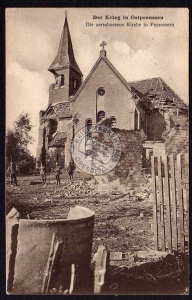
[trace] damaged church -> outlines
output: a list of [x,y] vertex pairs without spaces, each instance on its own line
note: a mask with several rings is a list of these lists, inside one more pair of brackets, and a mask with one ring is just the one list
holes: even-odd
[[39,135],[36,162],[46,164],[47,157],[52,155],[62,168],[68,164],[71,158],[71,143],[75,134],[83,127],[91,127],[92,125],[102,121],[108,119],[112,126],[122,130],[133,132],[143,131],[146,137],[143,146],[146,158],[152,153],[156,153],[166,151],[166,141],[169,137],[170,132],[179,130],[185,128],[188,121],[188,107],[180,97],[160,78],[154,78],[137,81],[127,82],[108,59],[106,49],[106,43],[102,41],[99,56],[87,77],[83,81],[83,75],[76,61],[66,15],[57,54],[49,68],[48,71],[52,73],[54,81],[49,88],[49,99],[47,109],[39,112]]

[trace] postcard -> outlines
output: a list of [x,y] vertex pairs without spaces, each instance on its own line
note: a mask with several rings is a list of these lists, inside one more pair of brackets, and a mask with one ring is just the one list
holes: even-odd
[[6,282],[8,295],[170,295],[189,294],[189,115],[189,77],[188,73],[189,59],[189,12],[187,8],[72,8],[6,8],[6,206]]

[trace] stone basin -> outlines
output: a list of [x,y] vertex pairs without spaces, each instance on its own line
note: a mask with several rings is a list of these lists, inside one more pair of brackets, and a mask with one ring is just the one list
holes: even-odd
[[[70,209],[67,219],[41,220],[20,219],[17,223],[18,229],[15,234],[17,237],[13,238],[14,233],[13,233],[6,237],[11,239],[14,245],[9,245],[10,249],[7,252],[7,265],[8,263],[7,272],[8,292],[11,294],[44,294],[46,289],[47,281],[46,273],[48,276],[50,281],[51,267],[53,272],[58,275],[58,267],[60,273],[64,268],[69,274],[70,266],[72,265],[85,270],[90,267],[91,263],[92,242],[93,238],[94,217],[95,213],[87,208],[79,206]],[[15,262],[13,258],[14,253],[13,249],[15,249]],[[54,266],[54,263],[56,262],[59,267]],[[13,226],[9,223],[7,227]]]

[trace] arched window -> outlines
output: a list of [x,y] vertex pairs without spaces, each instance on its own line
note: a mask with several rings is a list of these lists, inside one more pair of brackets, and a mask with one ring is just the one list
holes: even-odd
[[60,82],[61,86],[64,86],[64,75],[62,73],[61,77],[61,81]]
[[110,123],[112,128],[116,126],[116,119],[113,115],[111,118],[110,116]]
[[74,89],[78,88],[77,87],[77,81],[78,80],[74,79],[73,84]]
[[99,111],[97,116],[98,122],[104,118],[105,118],[105,112],[101,110],[102,111]]

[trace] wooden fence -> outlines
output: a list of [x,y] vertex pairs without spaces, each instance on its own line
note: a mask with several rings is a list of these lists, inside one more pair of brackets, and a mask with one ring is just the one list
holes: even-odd
[[151,157],[152,184],[153,188],[154,203],[153,207],[154,223],[154,237],[155,249],[158,250],[173,252],[189,252],[189,177],[188,173],[189,159],[188,153],[185,154],[180,154],[167,156]]

